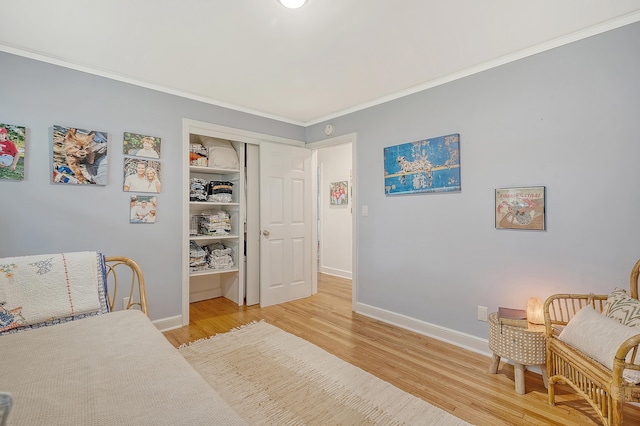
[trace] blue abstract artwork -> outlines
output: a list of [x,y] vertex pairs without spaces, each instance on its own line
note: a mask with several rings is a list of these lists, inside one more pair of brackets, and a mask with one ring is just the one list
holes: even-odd
[[384,148],[385,195],[425,192],[453,192],[461,190],[460,175],[460,155],[459,134],[452,134]]

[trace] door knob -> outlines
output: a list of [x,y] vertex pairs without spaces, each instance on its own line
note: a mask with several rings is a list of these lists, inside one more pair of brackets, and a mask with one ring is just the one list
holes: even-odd
[[262,232],[263,236],[264,236],[268,238],[270,234],[268,230],[265,230]]

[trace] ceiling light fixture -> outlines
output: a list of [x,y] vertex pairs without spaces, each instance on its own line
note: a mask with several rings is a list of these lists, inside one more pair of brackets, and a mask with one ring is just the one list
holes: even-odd
[[285,7],[292,9],[296,9],[301,7],[305,4],[307,0],[278,0],[280,4],[281,4]]

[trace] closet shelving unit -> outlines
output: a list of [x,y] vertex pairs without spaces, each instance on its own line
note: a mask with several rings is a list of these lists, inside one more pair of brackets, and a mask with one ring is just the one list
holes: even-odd
[[[193,302],[218,297],[225,297],[239,304],[243,304],[244,294],[243,276],[244,270],[244,234],[245,224],[244,185],[244,143],[232,142],[233,147],[237,151],[240,168],[236,169],[221,169],[204,166],[188,165],[188,180],[185,184],[190,185],[192,178],[200,178],[207,182],[220,181],[233,183],[233,194],[230,202],[197,201],[191,201],[188,190],[185,202],[188,206],[188,214],[186,218],[188,231],[188,235],[186,259],[188,266],[190,247],[192,241],[201,247],[220,242],[226,247],[230,247],[232,251],[233,267],[225,269],[217,269],[210,268],[188,272],[189,286],[189,302]],[[230,216],[231,230],[228,235],[209,235],[201,233],[198,221],[203,214],[213,213],[225,210]],[[198,134],[189,134],[190,143],[198,143]]]

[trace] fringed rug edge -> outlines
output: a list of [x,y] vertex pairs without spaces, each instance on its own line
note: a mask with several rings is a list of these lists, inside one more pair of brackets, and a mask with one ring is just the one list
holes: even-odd
[[267,323],[264,319],[260,320],[255,320],[250,322],[231,329],[230,331],[215,334],[210,336],[195,340],[188,343],[184,343],[178,346],[177,349],[181,349],[200,344],[218,337],[244,329],[250,326],[255,325],[261,323]]

